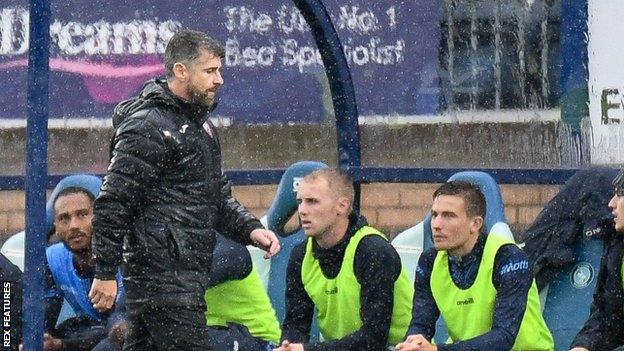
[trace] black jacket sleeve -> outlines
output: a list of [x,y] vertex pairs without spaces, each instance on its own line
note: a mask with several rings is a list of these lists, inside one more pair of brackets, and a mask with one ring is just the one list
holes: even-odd
[[304,343],[308,341],[310,336],[310,332],[314,311],[314,305],[311,299],[307,294],[304,288],[301,278],[301,269],[303,260],[305,253],[305,247],[306,241],[293,248],[287,269],[286,282],[285,300],[286,306],[286,314],[282,326],[282,341],[287,340],[293,343]]
[[218,234],[216,241],[209,276],[208,288],[213,287],[228,281],[237,280],[241,280],[248,276],[252,271],[253,265],[251,257],[246,247],[232,241]]
[[106,337],[106,332],[104,326],[95,326],[93,327],[88,327],[81,330],[79,336],[74,336],[70,338],[61,338],[62,342],[62,351],[89,351],[93,349],[98,343]]
[[394,300],[394,284],[401,272],[401,262],[398,254],[386,240],[378,236],[366,236],[361,240],[356,251],[354,266],[355,275],[361,287],[360,300],[361,305],[360,316],[363,323],[361,328],[350,334],[340,339],[307,344],[304,347],[306,351],[354,350],[374,351],[383,349],[387,346]]
[[607,247],[601,260],[601,264],[589,318],[572,343],[572,347],[583,347],[590,350],[610,350],[616,347],[624,345],[624,328],[620,327],[624,324],[624,294],[620,272],[622,265],[622,259],[624,251],[624,243],[618,237],[611,242],[604,242]]
[[221,204],[220,219],[218,223],[218,231],[233,240],[245,245],[251,244],[250,234],[254,229],[263,228],[259,220],[232,196],[231,187],[231,183],[224,174],[222,176],[220,183],[222,200]]
[[162,136],[158,128],[145,119],[128,117],[117,129],[113,141],[110,164],[99,195],[94,204],[93,233],[92,244],[95,261],[95,277],[100,279],[113,280],[122,259],[122,251],[123,239],[128,232],[134,217],[139,209],[143,206],[145,190],[151,187],[157,180],[166,159],[166,150]]
[[437,251],[432,249],[426,251],[421,255],[416,269],[414,283],[414,289],[415,289],[413,302],[411,323],[408,329],[406,337],[410,335],[415,335],[422,334],[427,340],[431,340],[435,333],[436,322],[440,314],[439,310],[431,292],[430,285],[430,280],[434,262]]

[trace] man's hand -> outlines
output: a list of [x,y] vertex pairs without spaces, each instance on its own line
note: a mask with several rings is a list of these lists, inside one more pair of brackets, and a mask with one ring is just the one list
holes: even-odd
[[[49,333],[44,333],[43,342],[43,350],[46,351],[61,351],[62,349],[63,343],[62,345],[62,340],[57,338],[52,337]],[[19,351],[24,351],[24,347],[22,343],[19,346]]]
[[280,251],[280,244],[278,239],[274,232],[262,228],[258,228],[253,230],[250,234],[250,238],[254,246],[258,247],[266,251],[264,258],[266,259],[270,258],[276,254]]
[[47,333],[44,334],[43,343],[43,350],[46,351],[61,351],[62,349],[62,340],[53,337]]
[[573,348],[569,351],[589,351],[589,350],[583,347],[576,347],[574,348]]
[[96,278],[93,281],[91,289],[89,293],[89,297],[94,307],[97,311],[102,312],[106,311],[112,308],[114,304],[117,293],[117,284],[116,280],[101,280]]
[[273,351],[304,351],[303,345],[298,343],[292,344],[287,340],[284,340],[281,345],[280,347],[273,349]]
[[129,330],[128,323],[125,319],[114,324],[108,334],[108,338],[110,342],[118,346],[120,350],[122,349],[128,334]]
[[396,351],[437,351],[437,346],[433,345],[421,334],[415,335],[409,335],[404,342],[397,344],[395,348]]

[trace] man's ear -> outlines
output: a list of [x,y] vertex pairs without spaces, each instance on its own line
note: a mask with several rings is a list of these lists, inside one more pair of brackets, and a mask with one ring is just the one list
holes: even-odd
[[188,69],[186,65],[180,62],[176,62],[173,66],[173,73],[176,78],[182,80],[186,80],[188,77]]
[[481,229],[482,230],[484,224],[484,220],[483,217],[479,216],[475,216],[472,221],[472,232],[476,233],[480,233]]
[[338,198],[338,208],[339,214],[346,214],[348,215],[351,205],[349,200],[347,197],[343,196],[342,196]]

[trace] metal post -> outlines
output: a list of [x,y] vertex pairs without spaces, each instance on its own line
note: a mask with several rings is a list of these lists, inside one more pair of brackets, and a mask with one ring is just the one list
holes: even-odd
[[[561,2],[561,54],[562,58],[561,75],[561,119],[571,127],[575,139],[581,146],[579,150],[583,150],[580,124],[582,117],[589,116],[588,77],[588,61],[587,42],[588,28],[587,24],[588,12],[588,0],[569,0]],[[582,165],[586,156],[581,153],[580,160]]]
[[[295,4],[310,27],[324,64],[329,83],[336,119],[337,133],[338,159],[339,167],[346,171],[359,168],[361,164],[360,155],[360,142],[358,124],[358,113],[353,84],[349,68],[340,41],[327,11],[321,0],[293,0]],[[356,194],[354,207],[358,210],[360,187],[357,181],[355,185]]]
[[45,202],[47,175],[47,152],[48,136],[47,131],[49,92],[49,44],[50,40],[49,27],[51,13],[49,0],[30,0],[30,14],[29,33],[30,47],[28,57],[28,76],[27,159],[25,184],[26,194],[26,228],[23,315],[23,338],[24,349],[28,351],[43,349],[44,311],[43,305],[44,275],[43,269],[45,256],[46,220]]

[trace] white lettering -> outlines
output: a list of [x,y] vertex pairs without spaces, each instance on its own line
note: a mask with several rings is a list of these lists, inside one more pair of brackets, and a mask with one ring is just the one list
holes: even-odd
[[[83,51],[83,47],[82,42],[78,42],[78,38],[83,36],[83,25],[79,23],[74,22],[70,22],[66,25],[61,27],[58,38],[58,45],[60,50],[64,53],[70,55],[75,55],[79,54]],[[75,42],[74,37],[77,37]]]
[[377,16],[371,11],[360,12],[359,6],[341,6],[338,21],[338,28],[342,29],[346,28],[352,31],[356,31],[365,34],[379,29]]
[[238,66],[250,67],[261,66],[271,66],[274,62],[277,50],[275,46],[245,47],[242,49],[238,40],[232,39],[227,39],[225,47],[225,65],[229,67]]
[[228,6],[224,8],[227,20],[225,25],[229,32],[236,32],[265,33],[269,31],[274,23],[272,19],[267,13],[256,13],[252,10],[244,6],[236,7]]
[[282,60],[283,66],[290,66],[297,65],[299,71],[302,72],[308,67],[315,65],[322,65],[322,59],[320,53],[315,47],[309,46],[299,46],[296,40],[292,39],[288,39],[284,41],[282,46],[284,53]]
[[405,41],[398,39],[395,45],[380,45],[381,40],[375,37],[370,39],[368,45],[361,45],[354,47],[347,45],[344,46],[344,50],[348,63],[352,63],[356,65],[363,65],[373,63],[384,65],[388,65],[400,63],[404,60]]
[[528,261],[519,261],[521,262],[509,263],[508,263],[501,268],[501,275],[502,275],[522,269],[522,270],[526,270],[529,269],[529,265]]
[[17,8],[5,8],[0,11],[0,55],[7,55],[11,56],[24,54],[28,49],[29,27],[29,13],[25,8],[19,7]]
[[283,4],[277,12],[278,17],[277,26],[283,33],[288,34],[295,32],[305,32],[309,31],[309,27],[305,19],[301,14],[297,8],[293,6],[289,7]]
[[[51,23],[50,28],[51,46],[57,45],[59,54],[73,56],[82,54],[91,55],[98,55],[159,54],[164,53],[167,42],[181,26],[180,22],[169,20],[161,22],[153,20],[138,20],[127,22],[112,23],[101,20],[94,23],[83,23],[72,21],[66,23],[56,20]],[[29,10],[20,7],[0,9],[0,56],[10,56],[21,55],[27,52],[29,43]],[[261,17],[259,24],[262,30],[268,28],[267,17]]]
[[87,25],[85,32],[86,38],[83,45],[84,51],[87,55],[95,55],[99,54],[106,55],[110,53],[110,49],[109,45],[108,40],[112,32],[112,29],[110,24],[103,21],[99,21],[91,25]]
[[353,63],[357,65],[363,65],[368,63],[369,61],[369,54],[367,48],[366,48],[362,46],[358,46],[354,49],[353,56]]
[[11,282],[5,281],[3,284],[3,321],[2,325],[3,329],[3,347],[10,347],[11,341]]
[[396,15],[396,10],[394,6],[392,6],[387,9],[386,13],[389,19],[389,24],[390,28],[394,28],[397,26]]

